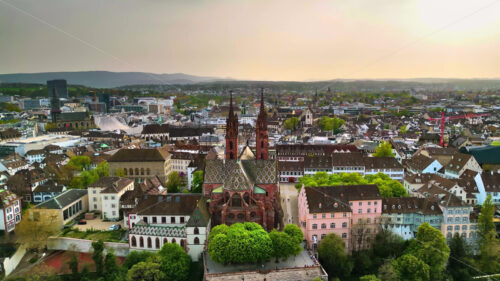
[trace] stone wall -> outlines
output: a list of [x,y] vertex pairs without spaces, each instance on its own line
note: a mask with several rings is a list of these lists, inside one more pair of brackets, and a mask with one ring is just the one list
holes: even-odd
[[243,280],[248,281],[260,281],[264,280],[269,281],[281,281],[285,280],[290,281],[310,281],[317,277],[323,278],[321,280],[327,281],[328,279],[327,274],[318,265],[313,267],[295,268],[285,269],[266,271],[250,271],[227,273],[215,274],[205,273],[205,281],[239,281]]
[[[86,253],[92,253],[92,240],[88,240],[80,239],[65,237],[49,237],[47,244],[47,248],[50,250],[55,250],[72,251]],[[116,256],[123,257],[127,256],[130,250],[128,243],[104,242],[106,249],[113,249]]]
[[17,250],[10,258],[8,257],[4,259],[2,264],[5,275],[6,276],[8,276],[17,266],[26,253],[26,249],[24,246],[20,246]]

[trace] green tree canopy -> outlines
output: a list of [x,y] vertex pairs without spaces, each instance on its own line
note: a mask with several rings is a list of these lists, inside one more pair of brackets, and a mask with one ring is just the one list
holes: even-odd
[[159,261],[161,261],[161,271],[164,273],[167,280],[177,280],[182,281],[188,279],[191,261],[191,259],[181,246],[175,243],[166,243],[159,252]]
[[82,171],[83,169],[87,169],[90,167],[91,161],[90,157],[86,156],[73,156],[75,157],[71,157],[69,162],[68,162],[67,166],[77,170]]
[[124,263],[121,265],[127,269],[129,269],[136,264],[147,261],[148,259],[155,255],[155,253],[146,251],[131,251],[127,256]]
[[442,278],[446,263],[448,261],[450,250],[446,243],[446,240],[441,231],[432,227],[426,222],[418,226],[418,231],[415,240],[411,241],[407,251],[407,253],[412,255],[421,260],[429,266],[430,272],[430,276],[432,280],[438,280]]
[[361,279],[358,280],[363,281],[383,281],[377,277],[378,276],[371,274],[373,275],[365,275],[359,278]]
[[331,131],[335,134],[336,134],[340,132],[340,127],[345,124],[345,120],[335,117],[322,116],[318,122],[319,127],[324,131]]
[[482,205],[479,217],[478,222],[479,233],[482,238],[486,237],[490,232],[491,231],[495,229],[493,219],[495,208],[491,195],[488,195]]
[[168,175],[167,180],[166,187],[169,193],[178,193],[180,190],[182,183],[181,177],[180,176],[178,172],[174,171],[175,172],[172,172]]
[[154,262],[145,262],[143,261],[136,264],[128,271],[127,276],[127,281],[160,281],[167,280],[165,273],[161,269],[161,264]]
[[472,263],[469,258],[468,248],[466,244],[465,240],[457,231],[449,243],[450,253],[450,257],[448,261],[447,268],[448,273],[452,276],[454,281],[468,281],[472,280],[470,272],[469,273],[470,268],[464,265],[464,263],[470,264]]
[[394,268],[398,274],[401,280],[408,281],[426,281],[430,280],[430,273],[429,275],[430,270],[429,266],[424,262],[416,257],[410,254],[406,254],[397,259],[393,264]]
[[401,126],[399,130],[402,135],[406,135],[406,134],[408,130],[407,125],[402,125],[404,126]]
[[203,177],[203,171],[197,171],[193,173],[193,178],[192,182],[191,191],[193,193],[202,193]]
[[279,232],[275,230],[274,230],[269,233],[272,242],[273,250],[273,256],[277,258],[277,259],[282,258],[286,259],[287,258],[295,254],[294,244],[293,238],[290,237],[287,233],[283,232]]
[[349,276],[353,268],[353,263],[347,255],[345,251],[345,244],[341,237],[336,234],[332,233],[327,235],[322,239],[318,248],[319,259],[321,263],[324,267],[328,274],[330,278],[337,277],[341,279],[345,278]]
[[[307,175],[298,179],[300,183],[307,187],[314,186],[354,185],[375,184],[378,186],[380,194],[385,198],[392,197],[404,197],[408,196],[404,187],[399,181],[391,179],[389,176],[383,173],[378,173],[374,175],[367,175],[363,177],[360,173],[347,173],[333,174],[329,175],[325,172],[318,172],[313,175]],[[297,185],[300,189],[303,185]]]
[[100,178],[109,176],[109,165],[107,161],[104,161],[97,165],[96,169],[95,169],[99,177]]
[[392,145],[387,141],[382,141],[376,149],[375,153],[372,155],[375,157],[393,157],[395,156],[393,152],[392,151]]
[[297,117],[292,117],[290,118],[285,120],[283,126],[287,129],[293,131],[295,131],[297,128],[299,121]]
[[125,169],[124,168],[120,168],[115,171],[115,176],[121,177],[125,177],[126,175]]

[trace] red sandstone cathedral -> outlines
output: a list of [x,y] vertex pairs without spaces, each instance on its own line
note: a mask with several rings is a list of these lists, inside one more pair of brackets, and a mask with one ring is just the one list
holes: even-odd
[[276,161],[269,158],[269,148],[267,128],[267,115],[264,105],[263,90],[261,96],[260,110],[256,125],[256,149],[255,154],[247,145],[242,149],[241,154],[238,148],[238,118],[233,109],[232,92],[230,96],[230,106],[229,115],[226,121],[226,136],[225,159],[214,159],[206,160],[203,188],[203,194],[208,200],[213,225],[224,224],[230,225],[239,222],[254,222],[258,223],[268,230],[278,227],[282,216],[282,212],[279,197],[277,169]]

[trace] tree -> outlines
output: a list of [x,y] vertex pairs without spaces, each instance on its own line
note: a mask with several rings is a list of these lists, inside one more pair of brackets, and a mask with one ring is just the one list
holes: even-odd
[[75,157],[71,157],[69,162],[68,162],[67,166],[77,170],[82,171],[83,169],[87,169],[90,167],[91,161],[90,157],[86,156],[73,156]]
[[294,131],[296,130],[298,125],[299,121],[297,117],[293,117],[286,119],[283,124],[284,127],[289,130]]
[[459,233],[455,233],[449,244],[450,252],[450,257],[448,261],[447,268],[448,273],[452,276],[454,281],[463,281],[472,280],[468,267],[464,266],[463,262],[469,263],[468,259],[467,246],[464,239]]
[[408,130],[407,125],[402,125],[404,126],[401,126],[399,130],[402,135],[406,135],[406,134]]
[[361,279],[358,280],[363,281],[380,281],[382,280],[376,277],[378,276],[371,274],[373,275],[365,275],[359,278]]
[[391,142],[383,141],[382,141],[376,149],[375,153],[372,155],[375,157],[393,157],[395,156],[393,152],[392,151],[392,145],[389,143]]
[[338,134],[340,130],[339,130],[341,126],[345,124],[345,120],[341,119],[337,117],[336,116],[332,118],[327,116],[323,116],[318,122],[319,127],[324,131],[332,131],[332,133],[337,134]]
[[174,171],[175,172],[171,172],[168,176],[166,186],[168,192],[171,193],[177,193],[181,190],[180,189],[182,182],[180,176],[178,172]]
[[161,264],[153,262],[139,262],[130,269],[127,274],[127,281],[158,281],[167,280],[165,273],[161,271]]
[[191,261],[191,258],[189,257],[181,246],[175,243],[166,243],[159,252],[159,259],[157,259],[161,261],[161,271],[164,273],[167,280],[178,280],[180,281],[188,279]]
[[78,268],[78,260],[75,252],[72,252],[70,260],[68,261],[68,265],[71,271],[72,279],[75,280],[79,280],[80,278]]
[[92,254],[92,258],[95,264],[96,270],[96,272],[98,276],[102,276],[104,271],[103,255],[104,249],[104,243],[102,240],[98,240],[91,243],[93,251]]
[[495,228],[493,220],[493,219],[495,208],[491,195],[488,195],[482,205],[481,208],[480,214],[478,220],[478,224],[479,234],[483,240],[492,230],[496,229]]
[[50,211],[35,209],[30,209],[26,212],[29,214],[24,216],[20,223],[16,226],[15,231],[18,241],[27,247],[27,249],[36,250],[43,250],[47,245],[48,237],[55,235],[59,231],[59,227],[57,223],[58,216]]
[[70,189],[81,189],[85,188],[84,182],[82,178],[80,176],[76,176],[72,178],[70,183],[69,186]]
[[395,270],[398,274],[401,280],[406,281],[426,281],[430,280],[430,273],[429,275],[430,270],[429,266],[424,262],[411,254],[407,254],[402,256],[395,261],[393,265]]
[[126,175],[125,170],[124,168],[120,168],[115,171],[115,176],[120,177],[125,177]]
[[399,277],[393,266],[393,260],[388,260],[382,264],[379,268],[378,270],[377,277],[385,281],[399,281]]
[[304,238],[303,232],[302,231],[297,225],[293,224],[288,224],[284,227],[283,231],[289,235],[294,241],[294,243],[299,245],[303,242]]
[[131,268],[135,265],[141,262],[145,262],[149,259],[156,254],[156,253],[145,251],[131,251],[127,256],[124,263],[122,265],[123,267],[127,269],[127,270]]
[[479,266],[483,272],[488,273],[497,273],[500,269],[500,243],[495,230],[492,230],[482,238],[480,249],[480,254],[478,262]]
[[97,165],[96,169],[95,169],[99,177],[100,178],[109,176],[109,165],[107,161],[104,161]]
[[426,222],[419,226],[415,241],[411,241],[407,251],[407,253],[412,255],[429,265],[430,274],[431,280],[440,280],[444,271],[447,260],[449,256],[450,250],[446,243],[446,239],[439,230],[432,227]]
[[277,260],[280,258],[286,259],[290,256],[294,254],[294,243],[293,239],[289,235],[284,232],[279,232],[275,230],[273,230],[269,233],[269,237],[271,238],[273,249],[273,255]]
[[105,275],[105,279],[109,281],[116,280],[119,274],[119,268],[116,262],[116,257],[113,252],[112,250],[109,250],[105,256],[104,263]]
[[386,229],[382,229],[375,237],[372,248],[374,257],[374,263],[377,265],[382,265],[386,259],[390,259],[397,258],[403,253],[407,246],[407,244],[401,236],[397,235],[391,231]]
[[193,178],[192,182],[191,191],[193,193],[202,193],[203,177],[203,171],[197,171],[193,173]]
[[331,233],[327,235],[322,239],[318,248],[319,258],[320,262],[325,268],[328,273],[329,277],[345,278],[349,276],[353,268],[352,262],[347,255],[345,251],[345,244],[341,237],[336,234]]

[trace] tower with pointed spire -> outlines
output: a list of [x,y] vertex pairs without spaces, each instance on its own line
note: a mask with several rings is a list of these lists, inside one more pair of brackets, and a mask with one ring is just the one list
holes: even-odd
[[265,160],[269,159],[269,152],[268,148],[269,144],[268,141],[267,118],[267,113],[265,109],[264,102],[264,90],[262,87],[261,92],[260,110],[256,125],[256,158]]
[[228,117],[226,121],[226,134],[225,138],[226,142],[226,146],[225,159],[238,159],[238,118],[234,111],[233,106],[232,91],[230,91],[230,104],[229,113]]

